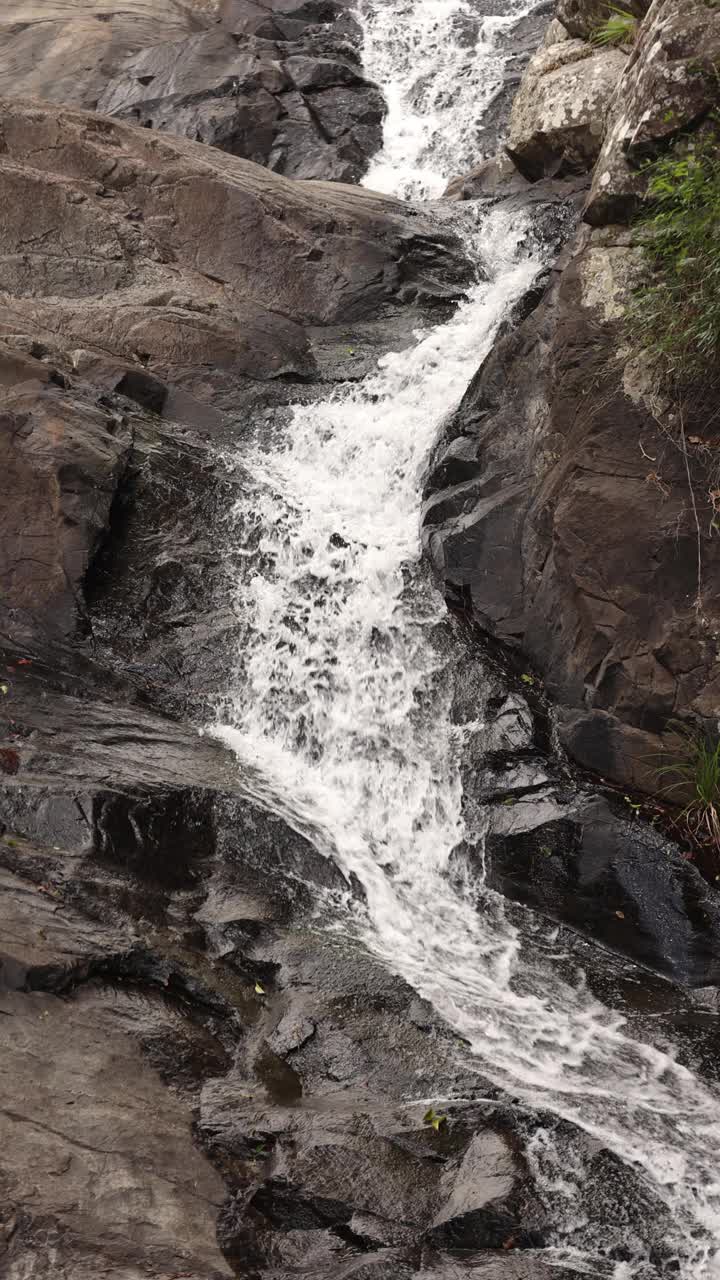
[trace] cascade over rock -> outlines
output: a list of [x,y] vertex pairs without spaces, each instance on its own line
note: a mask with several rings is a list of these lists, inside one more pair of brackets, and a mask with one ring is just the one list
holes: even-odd
[[[132,405],[221,435],[224,421],[217,405],[239,412],[242,385],[283,389],[289,381],[331,378],[331,356],[324,355],[321,373],[313,350],[316,340],[328,344],[332,325],[379,326],[370,346],[409,309],[403,299],[450,300],[461,291],[465,270],[454,240],[392,200],[342,186],[292,184],[247,162],[179,140],[163,139],[93,115],[7,100],[3,103],[4,148],[0,160],[0,196],[4,207],[0,321],[4,397],[1,435],[7,493],[1,514],[4,609],[22,609],[54,633],[72,634],[82,610],[82,582],[108,523],[110,508],[130,461],[133,427],[115,393]],[[34,555],[23,551],[32,531]]]
[[[646,115],[652,85],[677,86],[678,109],[694,127],[707,109],[708,77],[687,92],[685,30],[654,0],[632,53],[584,44],[604,15],[593,0],[563,0],[519,92],[504,153],[512,92],[551,15],[547,0],[471,0],[459,7],[402,0],[302,0],[9,0],[0,19],[0,1022],[0,1273],[9,1280],[299,1280],[611,1280],[713,1279],[718,1247],[717,993],[720,922],[716,893],[673,841],[636,818],[637,803],[576,775],[557,743],[551,693],[572,754],[605,775],[652,786],[647,764],[672,711],[715,714],[714,598],[694,608],[697,537],[668,409],[623,347],[621,316],[639,258],[629,227],[575,227],[599,149],[614,174],[666,140],[662,112]],[[422,557],[418,525],[422,468],[441,430],[426,487],[425,545],[461,615],[449,613]],[[536,660],[519,678],[476,625]],[[715,49],[715,11],[691,4],[694,38]],[[463,170],[450,203],[417,203]],[[718,572],[701,507],[704,582]],[[351,186],[372,158],[371,183],[390,195]],[[689,463],[703,486],[705,454]]]

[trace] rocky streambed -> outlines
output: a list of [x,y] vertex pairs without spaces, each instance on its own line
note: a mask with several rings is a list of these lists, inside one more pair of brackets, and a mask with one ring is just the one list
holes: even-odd
[[[389,6],[198,4],[153,0],[43,5],[16,0],[0,21],[2,244],[0,318],[2,743],[0,749],[2,1123],[0,1273],[9,1277],[398,1278],[716,1275],[718,905],[715,892],[676,845],[638,819],[631,804],[579,776],[571,758],[622,784],[651,785],[645,763],[672,715],[713,713],[712,536],[703,547],[704,615],[691,607],[696,539],[679,457],[638,367],[622,353],[620,312],[632,261],[633,148],[661,146],[671,93],[679,128],[702,122],[713,101],[707,77],[678,70],[713,48],[718,20],[705,4],[690,5],[681,23],[655,0],[632,53],[594,50],[592,4],[541,5]],[[452,149],[463,172],[437,206],[344,184],[361,178],[413,197],[445,186]],[[511,668],[481,639],[476,625],[526,655]],[[419,553],[420,492],[427,557],[459,614],[449,612]],[[645,450],[666,493],[661,523]]]

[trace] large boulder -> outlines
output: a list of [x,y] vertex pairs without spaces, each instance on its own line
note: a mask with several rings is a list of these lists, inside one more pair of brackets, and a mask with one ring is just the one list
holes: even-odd
[[664,742],[676,717],[694,718],[712,728],[718,711],[718,669],[713,635],[720,622],[715,584],[720,568],[720,545],[713,532],[713,455],[718,431],[704,409],[688,409],[683,424],[657,393],[656,378],[629,350],[621,317],[636,278],[638,252],[626,237],[585,230],[538,306],[499,342],[474,379],[439,448],[429,477],[424,542],[449,591],[466,602],[483,627],[509,644],[520,646],[537,664],[552,698],[559,704],[564,739],[576,758],[599,774],[657,791]]
[[380,147],[385,106],[380,91],[364,79],[354,45],[320,29],[294,42],[272,41],[249,36],[239,42],[227,29],[215,28],[176,43],[156,45],[125,61],[122,72],[109,82],[98,103],[98,110],[152,128],[208,143],[291,176],[354,182],[364,173],[368,156]]
[[488,884],[510,897],[576,928],[619,952],[630,953],[636,960],[686,985],[704,987],[720,982],[720,904],[715,890],[666,837],[634,819],[628,806],[625,819],[603,797],[582,795],[565,804],[538,803],[537,795],[521,795],[504,813],[500,809],[487,840],[483,858]]
[[670,145],[677,136],[700,126],[717,107],[718,98],[717,66],[720,59],[720,11],[701,0],[693,0],[680,8],[671,0],[656,0],[643,25],[640,39],[620,82],[608,116],[606,136],[595,171],[584,218],[594,225],[628,221],[639,205],[647,182],[641,166]]
[[192,390],[206,401],[219,386],[234,387],[243,375],[255,381],[311,376],[315,366],[308,339],[309,327],[366,322],[413,297],[447,301],[459,295],[466,272],[459,245],[429,220],[393,200],[337,184],[291,183],[250,163],[180,139],[167,138],[92,115],[6,100],[3,105],[4,148],[0,160],[0,196],[5,211],[0,229],[0,324],[8,342],[31,338],[72,354],[75,370],[91,378],[113,364],[123,374],[128,366]]
[[520,172],[529,180],[585,172],[592,168],[601,148],[606,110],[626,61],[626,55],[616,49],[596,49],[580,40],[570,40],[556,21],[549,29],[544,43],[526,69],[511,112],[507,150]]
[[380,144],[385,107],[381,92],[363,77],[358,51],[362,32],[339,0],[292,0],[272,6],[245,0],[219,6],[216,0],[133,0],[120,6],[113,0],[71,0],[45,5],[32,0],[9,0],[0,19],[0,94],[26,95],[121,116],[151,128],[205,142],[292,176],[357,182]]

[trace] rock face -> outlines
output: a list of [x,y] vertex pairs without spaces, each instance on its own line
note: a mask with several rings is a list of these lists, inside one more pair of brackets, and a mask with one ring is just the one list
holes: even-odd
[[291,176],[353,182],[360,179],[371,154],[379,148],[385,106],[380,92],[363,77],[358,56],[359,30],[336,0],[270,8],[249,2],[220,6],[183,0],[134,0],[120,8],[108,0],[74,0],[48,8],[28,0],[11,0],[0,22],[0,92],[31,95],[128,119],[150,128],[208,143]]
[[[110,363],[191,388],[206,401],[219,384],[249,374],[254,380],[309,376],[315,368],[306,331],[311,326],[360,322],[412,295],[449,300],[461,290],[465,269],[451,237],[436,236],[428,221],[393,201],[341,186],[313,187],[288,182],[239,159],[84,114],[4,102],[4,147],[0,164],[0,184],[5,207],[2,268],[3,328],[8,340],[27,333],[54,348],[61,342],[79,373],[101,377]],[[46,249],[62,223],[63,256]]]
[[366,167],[368,157],[380,146],[384,106],[381,93],[363,78],[354,44],[318,29],[313,36],[294,41],[272,41],[251,36],[240,41],[227,30],[217,28],[177,43],[148,49],[126,62],[122,74],[111,81],[100,98],[97,110],[152,128],[201,141],[256,162],[291,177],[326,179],[347,182],[359,180]]
[[[467,392],[429,476],[424,538],[431,557],[451,590],[464,597],[483,626],[504,641],[521,646],[544,674],[548,691],[559,704],[565,741],[577,760],[607,777],[657,790],[663,735],[672,719],[693,712],[710,722],[717,704],[716,601],[711,585],[720,568],[715,541],[708,533],[712,512],[709,466],[701,454],[690,461],[699,528],[690,498],[684,456],[667,435],[673,424],[653,414],[652,383],[640,363],[617,359],[623,343],[622,306],[637,258],[620,235],[586,232],[538,307],[496,346]],[[701,608],[696,608],[698,535],[702,553]],[[696,420],[685,423],[688,435],[708,428]]]
[[628,229],[596,225],[629,213],[627,174],[637,199],[637,172],[629,167],[668,143],[677,128],[702,125],[710,102],[704,51],[712,55],[720,18],[703,3],[682,8],[657,2],[647,14],[610,111],[607,135],[585,216],[597,229],[583,229],[558,263],[545,294],[530,298],[531,313],[503,338],[477,374],[440,447],[429,476],[424,537],[429,554],[453,594],[466,601],[483,628],[527,653],[545,677],[548,692],[558,703],[563,739],[577,761],[608,778],[657,792],[663,754],[678,754],[673,725],[678,718],[715,732],[718,698],[716,645],[718,552],[712,526],[715,504],[712,455],[717,443],[716,416],[706,399],[689,398],[681,414],[659,390],[657,374],[630,347],[622,317],[639,275],[641,253]]
[[191,33],[206,28],[212,7],[189,0],[124,0],[121,5],[112,0],[7,0],[0,16],[0,93],[40,97],[58,103],[66,103],[90,109],[95,107],[108,78],[114,74],[127,56],[161,41],[179,40]]
[[644,190],[644,180],[639,168],[685,131],[699,127],[718,104],[716,67],[720,56],[720,22],[713,8],[699,0],[680,9],[670,1],[654,4],[641,33],[641,38],[621,80],[610,111],[603,149],[594,173],[592,189],[585,216],[593,226],[625,221],[636,211]]
[[[129,454],[130,433],[112,422],[108,412],[99,407],[71,402],[49,383],[49,370],[39,362],[7,353],[0,421],[0,465],[2,469],[2,536],[0,540],[0,575],[3,603],[43,618],[61,634],[76,627],[78,601],[89,555],[107,526],[112,499]],[[16,382],[8,387],[7,364]],[[32,545],[32,558],[27,555],[28,545]]]
[[[414,298],[430,304],[458,296],[466,270],[455,241],[394,201],[338,185],[296,184],[216,151],[77,112],[5,101],[0,179],[2,258],[0,264],[0,376],[6,389],[0,426],[3,463],[2,562],[3,608],[17,610],[58,634],[70,634],[83,613],[82,582],[128,471],[132,431],[127,404],[223,436],[226,406],[234,423],[242,417],[243,399],[283,395],[294,381],[345,376],[346,363],[333,374],[331,334],[340,341],[347,327],[364,331],[370,351],[406,313],[406,331],[416,322],[408,303]],[[314,345],[324,345],[320,375]],[[26,555],[28,530],[33,534],[33,556]]]
[[[577,779],[562,761],[547,754],[552,731],[546,700],[536,684],[516,679],[508,688],[508,671],[496,667],[492,649],[484,649],[482,668],[471,662],[471,646],[455,665],[456,679],[453,718],[464,727],[463,810],[467,839],[453,856],[465,874],[484,876],[488,884],[510,898],[534,909],[685,985],[705,987],[720,979],[720,904],[717,893],[677,845],[641,819],[642,806],[610,789],[604,793]],[[485,835],[477,848],[472,833],[485,830]]]
[[507,150],[520,172],[529,180],[586,172],[592,167],[599,153],[603,138],[605,113],[618,80],[625,67],[626,55],[616,49],[595,49],[584,41],[568,39],[564,29],[555,21],[549,29],[544,44],[529,64],[512,107]]

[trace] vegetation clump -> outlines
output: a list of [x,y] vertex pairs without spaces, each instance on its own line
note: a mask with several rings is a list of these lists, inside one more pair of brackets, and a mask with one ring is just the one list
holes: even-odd
[[649,165],[648,203],[640,219],[641,234],[650,269],[630,308],[629,319],[638,343],[658,360],[673,383],[680,385],[700,380],[707,386],[720,380],[720,149],[715,134],[680,140],[671,152]]
[[633,43],[636,35],[638,23],[637,17],[632,13],[609,3],[608,7],[609,17],[592,34],[592,42],[599,46],[614,46]]
[[658,770],[665,792],[670,797],[682,791],[688,799],[682,812],[681,817],[696,839],[710,843],[720,851],[720,740],[714,740],[702,733],[695,732],[685,726],[678,726],[677,731],[682,744],[675,757]]

